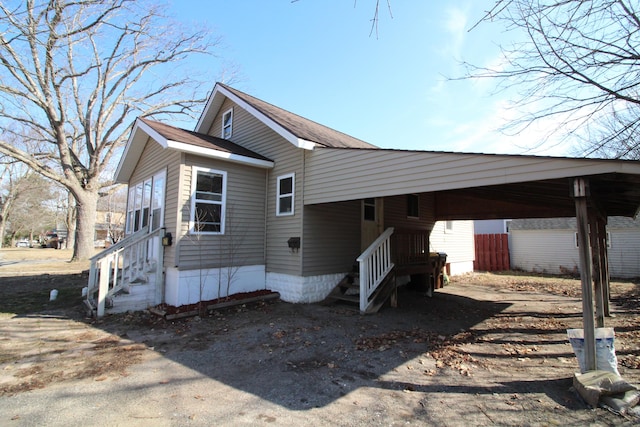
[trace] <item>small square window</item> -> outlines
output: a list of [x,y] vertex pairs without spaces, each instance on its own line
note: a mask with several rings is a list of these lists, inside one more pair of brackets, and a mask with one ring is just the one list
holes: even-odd
[[294,174],[287,174],[289,175],[284,175],[277,178],[277,199],[276,216],[294,215],[294,190],[295,184],[294,180],[295,176]]
[[230,109],[223,114],[222,121],[222,138],[227,139],[231,138],[232,133],[233,115],[233,111],[234,110]]
[[375,198],[366,198],[363,202],[363,219],[366,221],[376,221],[376,205]]
[[409,194],[411,195],[407,195],[407,217],[414,218],[419,218],[419,196],[416,194]]

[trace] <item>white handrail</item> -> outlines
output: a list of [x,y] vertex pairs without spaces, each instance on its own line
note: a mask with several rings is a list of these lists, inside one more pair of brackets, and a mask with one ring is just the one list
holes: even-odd
[[[91,258],[91,262],[88,285],[87,300],[91,299],[97,291],[97,299],[96,316],[101,318],[104,314],[106,299],[147,273],[155,273],[156,295],[156,303],[160,303],[162,298],[163,258],[163,248],[161,244],[161,238],[164,233],[164,229],[158,229],[148,234],[148,226],[137,232]],[[155,272],[149,270],[155,262]]]
[[394,232],[394,228],[390,227],[383,232],[357,259],[359,264],[360,284],[360,311],[365,312],[370,304],[369,299],[388,274],[393,269],[394,265],[391,259],[391,236]]

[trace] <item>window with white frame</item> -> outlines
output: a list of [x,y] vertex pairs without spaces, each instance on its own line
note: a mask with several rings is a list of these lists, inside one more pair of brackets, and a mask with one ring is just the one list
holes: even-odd
[[154,231],[163,225],[163,220],[164,190],[165,184],[165,171],[161,171],[145,181],[130,185],[127,203],[126,230],[126,235],[135,232],[148,225],[150,226],[150,231]]
[[134,222],[134,211],[135,191],[135,187],[130,187],[129,190],[127,205],[127,212],[126,223],[125,234],[129,234],[133,232]]
[[153,180],[149,179],[144,181],[143,185],[142,200],[142,216],[140,220],[141,222],[141,227],[146,227],[149,222],[150,209],[150,205],[152,190],[152,181]]
[[135,195],[134,208],[133,221],[134,219],[133,229],[134,233],[140,229],[141,213],[142,204],[143,184],[138,182],[135,187]]
[[276,215],[279,216],[294,215],[294,198],[295,174],[282,175],[277,178],[277,200]]
[[222,130],[221,134],[222,138],[226,139],[230,138],[232,134],[233,116],[233,109],[229,109],[223,114],[222,119]]
[[198,167],[193,167],[192,172],[192,181],[190,219],[190,232],[197,234],[224,234],[224,229],[226,194],[226,187],[227,177],[226,172],[210,169]]

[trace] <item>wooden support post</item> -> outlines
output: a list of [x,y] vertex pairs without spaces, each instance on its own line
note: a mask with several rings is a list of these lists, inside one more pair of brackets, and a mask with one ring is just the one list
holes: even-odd
[[584,338],[584,345],[585,367],[588,372],[596,369],[596,353],[594,311],[592,285],[592,274],[591,253],[588,235],[588,217],[587,196],[589,195],[588,182],[583,178],[575,178],[573,184],[573,196],[575,200],[579,250],[582,291],[583,324]]
[[598,223],[598,233],[600,237],[601,247],[601,272],[603,279],[603,284],[604,316],[609,317],[611,316],[610,309],[610,282],[608,258],[608,242],[606,229],[607,223],[607,217],[602,217]]
[[589,239],[592,251],[592,269],[594,285],[594,292],[596,319],[596,326],[600,328],[604,327],[604,299],[601,256],[601,241],[599,233],[600,231],[598,225],[599,219],[593,210],[588,212],[589,226]]

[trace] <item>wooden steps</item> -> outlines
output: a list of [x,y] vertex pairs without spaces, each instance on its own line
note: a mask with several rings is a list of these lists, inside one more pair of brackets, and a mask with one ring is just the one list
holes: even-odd
[[[358,273],[349,273],[338,283],[325,299],[322,303],[327,304],[343,303],[354,308],[359,309],[360,299],[360,286]],[[391,306],[395,306],[396,302],[397,290],[394,271],[392,271],[384,280],[376,290],[370,299],[371,302],[364,314],[376,313],[392,296]]]

